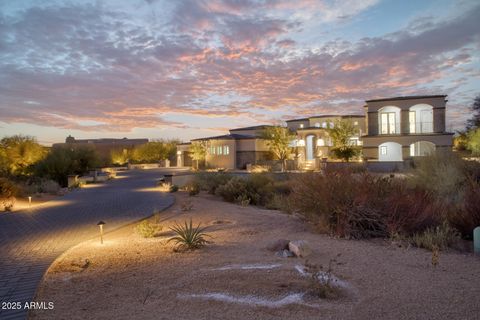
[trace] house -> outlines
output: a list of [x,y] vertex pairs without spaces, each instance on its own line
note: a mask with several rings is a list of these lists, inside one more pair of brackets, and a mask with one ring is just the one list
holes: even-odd
[[297,139],[294,143],[296,148],[298,164],[302,167],[309,169],[318,167],[318,159],[329,157],[333,143],[328,133],[328,129],[334,127],[336,121],[343,120],[348,120],[352,122],[358,134],[350,138],[352,145],[360,146],[362,144],[361,137],[365,130],[365,117],[362,115],[320,115],[306,118],[289,120],[286,122],[289,129],[297,134]]
[[[424,156],[438,149],[451,150],[453,133],[447,132],[445,123],[446,95],[432,95],[428,96],[412,96],[370,100],[366,101],[365,110],[365,115],[320,115],[304,118],[294,119],[286,121],[287,127],[298,136],[291,144],[295,149],[296,157],[295,167],[310,169],[319,169],[320,160],[330,158],[333,143],[328,133],[328,129],[333,127],[338,120],[349,120],[356,128],[357,134],[350,139],[352,145],[361,146],[364,159],[382,162],[400,162],[418,156]],[[264,163],[272,159],[267,145],[261,135],[268,125],[231,129],[229,134],[192,140],[192,142],[203,142],[208,150],[205,160],[205,166],[209,168],[244,169],[248,163],[255,164]],[[186,166],[192,163],[188,151],[191,143],[177,145],[177,163],[181,166]]]
[[207,152],[204,165],[208,168],[245,169],[247,164],[253,164],[272,159],[265,141],[261,137],[265,128],[270,127],[267,125],[260,126],[256,126],[233,129],[229,130],[229,134],[211,137],[194,139],[189,143],[181,144],[177,146],[177,163],[181,164],[184,166],[192,162],[189,151],[191,143],[202,142],[206,145]]
[[365,109],[367,126],[366,134],[361,137],[363,144],[363,156],[368,159],[383,161],[401,161],[418,156],[424,156],[438,149],[451,150],[453,133],[446,132],[446,95],[431,95],[427,96],[412,96],[378,99],[366,101]]
[[87,146],[92,147],[97,151],[99,156],[103,161],[108,162],[110,161],[111,153],[113,151],[125,151],[130,150],[137,146],[145,144],[150,141],[147,139],[132,139],[124,138],[118,139],[112,138],[90,139],[77,139],[71,136],[69,136],[65,139],[65,143],[56,143],[52,145],[52,148],[66,147],[71,148],[83,147]]

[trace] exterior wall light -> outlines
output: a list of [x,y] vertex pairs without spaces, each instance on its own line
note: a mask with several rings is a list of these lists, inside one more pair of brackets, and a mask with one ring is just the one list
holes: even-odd
[[101,221],[96,224],[99,226],[100,236],[100,243],[103,244],[103,227],[106,223],[102,221]]
[[177,151],[177,155],[181,155],[182,153],[182,151]]
[[317,146],[321,147],[325,146],[325,142],[324,140],[320,138],[321,139],[317,139]]
[[305,140],[301,139],[299,141],[298,139],[298,144],[296,144],[300,147],[304,147],[305,145]]

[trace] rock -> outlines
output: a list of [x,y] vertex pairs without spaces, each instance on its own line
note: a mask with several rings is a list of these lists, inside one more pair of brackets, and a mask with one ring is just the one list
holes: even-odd
[[276,252],[276,256],[285,258],[294,257],[294,254],[288,250],[286,249],[279,251]]
[[290,251],[296,256],[299,257],[305,257],[309,256],[312,252],[311,248],[309,247],[307,242],[303,240],[297,240],[295,241],[290,241],[288,246]]
[[291,241],[284,239],[280,239],[273,242],[267,246],[267,250],[275,252],[277,251],[281,251],[287,249],[288,249],[289,243]]

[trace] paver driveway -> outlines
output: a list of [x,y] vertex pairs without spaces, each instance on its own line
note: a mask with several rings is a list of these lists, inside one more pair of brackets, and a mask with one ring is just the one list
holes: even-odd
[[[7,302],[21,302],[32,301],[38,284],[49,265],[62,253],[67,249],[81,242],[98,235],[97,222],[101,220],[106,221],[105,232],[151,215],[154,210],[161,210],[173,204],[173,196],[155,191],[155,180],[162,175],[162,171],[156,169],[141,171],[129,171],[118,174],[118,178],[105,183],[72,192],[62,197],[26,211],[6,214],[0,214],[0,303]],[[12,310],[0,309],[0,319],[25,319],[28,310]]]

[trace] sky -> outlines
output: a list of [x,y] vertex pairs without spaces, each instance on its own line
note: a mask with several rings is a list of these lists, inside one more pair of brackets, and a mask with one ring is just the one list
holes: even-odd
[[410,1],[378,0],[211,0],[116,0],[92,1],[0,0],[0,137],[16,134],[35,136],[42,145],[61,142],[69,135],[79,138],[177,138],[181,140],[223,134],[230,128],[263,124],[277,124],[289,119],[325,114],[362,114],[365,100],[408,95],[448,94],[447,129],[452,131],[464,128],[474,97],[480,93],[480,2],[435,0]]

